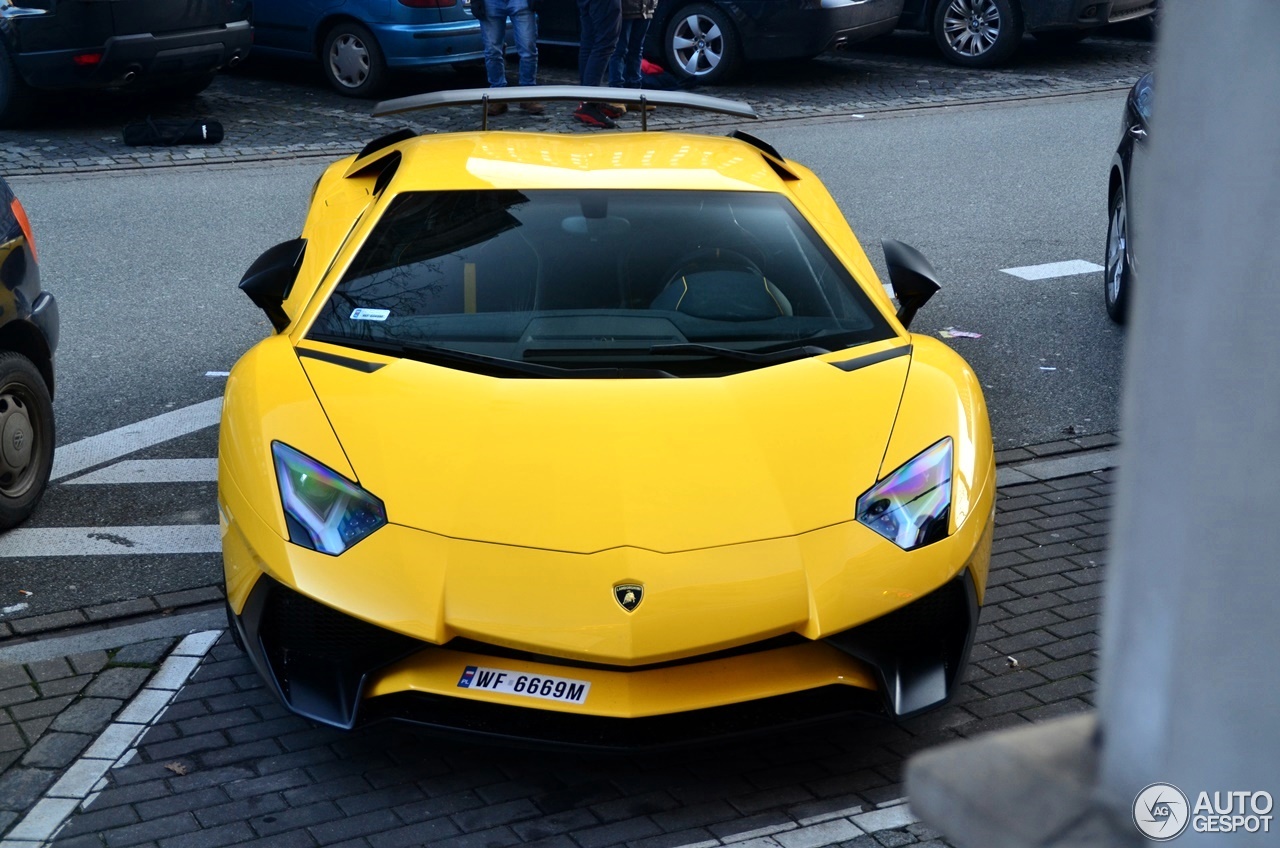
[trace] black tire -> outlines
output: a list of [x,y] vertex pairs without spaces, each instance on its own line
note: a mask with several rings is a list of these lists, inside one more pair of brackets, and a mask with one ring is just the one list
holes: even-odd
[[1024,31],[1022,12],[1014,0],[940,0],[933,17],[933,36],[942,54],[951,63],[967,67],[986,68],[1002,64],[1011,58],[1020,45]]
[[34,102],[34,92],[20,76],[4,43],[0,39],[0,128],[16,127],[24,123],[31,113]]
[[331,86],[341,94],[352,97],[372,97],[385,86],[388,71],[382,51],[373,34],[365,26],[353,21],[340,21],[329,30],[324,40],[320,57],[324,74]]
[[730,17],[716,6],[700,2],[696,2],[681,7],[672,13],[665,24],[662,44],[667,69],[678,78],[702,84],[714,85],[729,80],[739,69],[743,60],[741,44],[735,25]]
[[1131,248],[1128,238],[1127,203],[1123,187],[1117,187],[1109,200],[1109,220],[1104,271],[1104,300],[1109,317],[1116,323],[1121,325],[1125,324],[1132,280]]
[[48,388],[35,365],[23,355],[10,351],[0,353],[0,530],[7,530],[23,522],[36,507],[47,486],[52,467],[55,439],[54,415]]

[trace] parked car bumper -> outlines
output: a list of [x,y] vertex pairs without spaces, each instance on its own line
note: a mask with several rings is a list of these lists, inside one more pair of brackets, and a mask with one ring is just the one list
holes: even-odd
[[743,35],[745,53],[752,59],[771,60],[813,56],[841,43],[863,40],[892,31],[898,23],[902,8],[902,0],[813,0],[802,6],[789,4],[769,3],[774,11],[760,17],[758,25]]
[[442,64],[483,58],[484,52],[479,21],[472,19],[462,21],[426,24],[375,24],[371,26],[389,66],[397,68],[427,67]]
[[1026,29],[1031,32],[1099,27],[1111,23],[1141,18],[1153,13],[1157,5],[1155,0],[1078,0],[1044,0],[1043,3],[1026,5]]
[[[228,64],[233,64],[248,55],[252,42],[252,31],[248,21],[240,21],[214,28],[171,34],[134,34],[110,37],[100,48],[82,48],[17,54],[14,58],[21,76],[31,86],[45,89],[106,88],[152,77],[163,78],[214,71]],[[79,64],[76,59],[100,52],[101,58],[94,63]]]

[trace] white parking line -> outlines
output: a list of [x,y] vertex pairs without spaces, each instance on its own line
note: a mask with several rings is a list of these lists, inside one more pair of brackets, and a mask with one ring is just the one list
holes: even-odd
[[[131,752],[135,742],[159,716],[221,634],[221,629],[188,635],[173,651],[144,687],[130,702],[115,721],[107,727],[81,756],[10,831],[0,848],[24,848],[44,845],[51,840],[78,806],[86,807],[97,795],[107,771]],[[130,722],[120,720],[127,714],[131,716],[146,715],[145,720]]]
[[91,473],[65,481],[65,484],[135,484],[214,482],[217,478],[217,458],[191,458],[187,459],[167,459],[125,460]]
[[133,452],[218,424],[221,412],[222,398],[215,399],[182,408],[56,448],[51,480],[56,480],[114,460]]
[[1026,280],[1040,280],[1091,273],[1104,270],[1102,266],[1082,260],[1070,260],[1060,262],[1048,263],[1039,265],[1002,269],[1002,272]]
[[220,527],[216,525],[28,528],[13,529],[0,536],[0,558],[76,556],[118,556],[123,555],[217,553],[221,550]]

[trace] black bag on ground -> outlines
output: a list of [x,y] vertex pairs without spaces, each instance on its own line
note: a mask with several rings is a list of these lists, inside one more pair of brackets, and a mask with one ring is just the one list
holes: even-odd
[[154,120],[150,118],[128,124],[123,128],[123,141],[127,146],[164,146],[210,144],[220,143],[223,138],[223,127],[218,121],[203,117],[194,119],[180,120]]

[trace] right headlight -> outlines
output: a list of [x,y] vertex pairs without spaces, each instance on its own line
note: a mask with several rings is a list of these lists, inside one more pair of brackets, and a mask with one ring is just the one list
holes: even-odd
[[946,437],[905,463],[857,499],[856,511],[857,520],[905,550],[912,550],[945,538],[949,532],[953,451],[951,437]]
[[308,456],[280,442],[271,443],[281,497],[291,542],[330,555],[338,555],[386,523],[385,507],[379,499],[331,469]]

